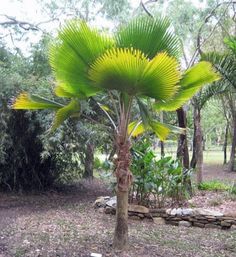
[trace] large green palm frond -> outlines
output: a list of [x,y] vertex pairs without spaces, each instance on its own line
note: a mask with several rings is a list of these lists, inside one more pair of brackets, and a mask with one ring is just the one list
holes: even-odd
[[131,96],[148,96],[160,100],[165,100],[170,98],[179,90],[177,85],[181,77],[179,69],[179,65],[175,58],[169,56],[165,53],[161,53],[157,55],[151,60],[147,59],[141,51],[128,48],[124,49],[116,48],[108,51],[100,57],[93,63],[89,72],[89,77],[97,86],[111,90],[117,90],[126,93]]
[[228,86],[236,88],[236,84],[235,80],[236,74],[236,59],[235,57],[236,55],[231,52],[223,54],[221,54],[214,52],[210,52],[212,53],[203,54],[201,59],[211,62],[215,69],[221,74],[223,87]]
[[117,47],[124,48],[128,48],[133,47],[134,49],[138,49],[144,53],[147,57],[151,59],[155,57],[157,53],[163,52],[167,52],[171,56],[179,57],[180,50],[180,46],[178,38],[171,32],[169,19],[165,18],[154,19],[149,17],[138,18],[131,21],[128,25],[121,27],[117,34],[116,39],[117,43]]
[[186,71],[183,75],[182,79],[180,81],[180,86],[179,90],[175,96],[171,99],[167,101],[161,101],[154,104],[154,108],[159,111],[161,110],[170,111],[174,111],[179,108],[183,105],[190,99],[201,89],[203,85],[210,83],[211,83],[220,79],[220,77],[214,70],[210,62],[202,61]]
[[87,72],[90,64],[99,56],[108,49],[112,47],[114,44],[113,40],[106,36],[101,34],[96,30],[89,27],[85,22],[75,20],[70,22],[61,30],[55,43],[51,46],[50,53],[50,62],[56,78],[59,83],[60,91],[66,93],[81,97],[87,97],[92,95],[99,91],[97,87],[91,84],[87,76]]
[[57,128],[67,119],[72,116],[79,116],[80,112],[80,104],[77,99],[73,99],[66,105],[61,104],[57,102],[32,94],[29,94],[24,92],[19,95],[15,101],[12,106],[13,109],[37,110],[42,109],[51,109],[55,111],[55,115],[51,130],[53,131]]

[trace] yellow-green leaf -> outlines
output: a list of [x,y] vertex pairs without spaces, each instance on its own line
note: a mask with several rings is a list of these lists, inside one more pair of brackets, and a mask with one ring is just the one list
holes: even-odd
[[129,136],[131,134],[132,137],[136,137],[144,133],[145,132],[145,128],[142,123],[143,122],[136,121],[134,121],[130,123],[128,127],[128,132]]
[[60,104],[42,97],[41,97],[34,95],[30,95],[29,93],[23,92],[17,97],[12,105],[12,108],[15,109],[29,109],[33,110],[42,109],[58,109],[62,107],[63,105]]
[[52,131],[53,131],[59,127],[64,121],[70,117],[78,117],[80,113],[80,105],[78,101],[73,99],[70,103],[62,108],[61,108],[56,112],[55,116],[51,130]]

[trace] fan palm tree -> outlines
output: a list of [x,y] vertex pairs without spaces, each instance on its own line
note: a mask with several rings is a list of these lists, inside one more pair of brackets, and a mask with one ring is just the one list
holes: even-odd
[[[133,179],[130,170],[131,157],[130,152],[132,134],[136,136],[146,130],[152,130],[163,141],[171,130],[170,126],[161,123],[153,119],[148,110],[174,110],[180,107],[188,100],[205,84],[218,79],[218,75],[214,72],[210,63],[202,61],[190,69],[182,73],[177,58],[179,54],[177,38],[170,32],[168,19],[137,18],[124,27],[120,28],[113,38],[100,33],[95,29],[91,29],[84,21],[70,21],[60,32],[50,51],[50,62],[58,84],[55,89],[56,96],[70,99],[66,105],[37,96],[24,93],[19,95],[13,105],[13,109],[43,109],[48,108],[56,111],[55,118],[52,129],[56,128],[66,119],[71,116],[78,116],[82,113],[81,101],[87,100],[97,104],[104,112],[114,128],[114,138],[116,146],[115,175],[117,179],[117,186],[116,190],[117,196],[116,223],[113,245],[115,248],[124,249],[128,242],[128,192]],[[109,93],[110,98],[114,104],[114,112],[117,118],[98,100],[102,93]],[[131,111],[134,104],[138,105],[140,112],[140,120],[133,120]]]

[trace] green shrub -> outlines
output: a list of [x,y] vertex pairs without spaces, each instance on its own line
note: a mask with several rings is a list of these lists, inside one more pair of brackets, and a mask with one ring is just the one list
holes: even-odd
[[222,182],[215,180],[210,181],[202,182],[203,183],[199,184],[198,188],[199,190],[216,191],[226,191],[230,189],[230,187]]
[[150,199],[154,198],[154,204],[160,207],[164,206],[167,198],[173,201],[180,201],[187,197],[187,191],[184,185],[184,181],[187,176],[190,176],[191,170],[184,170],[180,162],[177,160],[172,159],[172,157],[166,157],[161,159],[157,161],[154,153],[151,147],[150,141],[146,139],[143,141],[136,144],[132,151],[133,155],[133,159],[131,167],[134,177],[133,186],[131,192],[131,199],[136,200],[141,204],[150,205],[151,201]]

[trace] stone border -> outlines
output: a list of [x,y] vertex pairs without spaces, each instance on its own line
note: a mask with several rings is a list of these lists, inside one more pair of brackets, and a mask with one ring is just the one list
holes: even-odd
[[[163,224],[168,224],[178,226],[191,227],[191,226],[203,228],[208,228],[227,229],[236,230],[236,213],[232,214],[224,214],[217,211],[210,210],[201,208],[191,208],[157,209],[149,209],[144,206],[138,205],[129,205],[129,210],[128,214],[130,219],[139,220],[147,219],[152,220],[156,224],[162,225]],[[107,214],[116,214],[116,198],[104,197],[100,197],[95,201],[94,206],[96,208],[102,208],[101,211]]]

